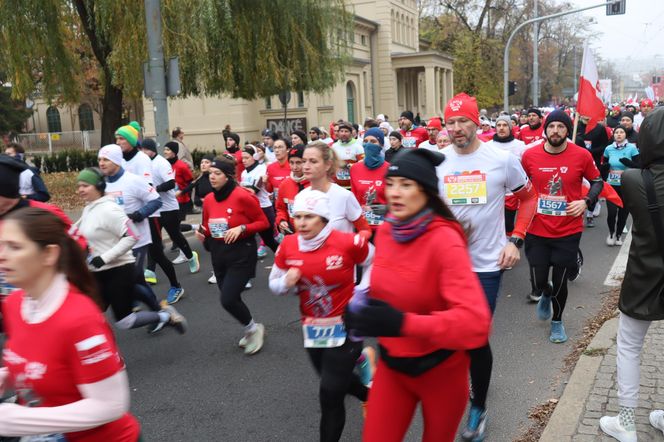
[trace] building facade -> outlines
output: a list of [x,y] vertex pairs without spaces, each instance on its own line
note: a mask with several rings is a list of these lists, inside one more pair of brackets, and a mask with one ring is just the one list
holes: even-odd
[[[234,99],[226,97],[195,97],[183,99],[169,99],[168,113],[171,128],[181,127],[185,134],[185,142],[190,149],[219,149],[225,145],[220,133],[227,124],[241,136],[241,142],[259,140],[261,129],[268,128],[284,133],[296,129],[305,131],[312,126],[328,127],[331,122],[341,118],[361,124],[365,118],[383,114],[395,123],[401,111],[410,110],[424,119],[433,116],[441,116],[445,104],[453,95],[453,60],[449,55],[429,50],[428,44],[419,39],[417,0],[350,0],[350,6],[355,14],[354,31],[350,39],[352,59],[345,72],[344,79],[329,92],[318,94],[293,91],[287,104],[283,105],[278,96],[255,100]],[[154,136],[154,117],[151,102],[146,98],[143,103],[145,136]]]

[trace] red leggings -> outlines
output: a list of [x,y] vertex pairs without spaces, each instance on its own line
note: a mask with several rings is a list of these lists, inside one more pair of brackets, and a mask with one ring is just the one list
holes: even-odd
[[363,442],[401,442],[409,426],[418,403],[421,402],[424,426],[423,442],[453,442],[468,402],[469,389],[468,382],[469,358],[466,352],[458,351],[444,362],[417,377],[412,377],[393,370],[380,361],[369,393],[366,418],[364,426]]

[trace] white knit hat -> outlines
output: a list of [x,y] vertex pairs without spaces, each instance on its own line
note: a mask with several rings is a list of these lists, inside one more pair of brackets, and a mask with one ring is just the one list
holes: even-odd
[[293,214],[302,213],[307,213],[317,215],[328,220],[330,219],[330,201],[326,194],[317,190],[306,189],[295,196],[293,208]]
[[122,154],[122,150],[120,146],[116,144],[110,144],[101,148],[98,153],[98,158],[105,158],[117,165],[120,166],[122,165],[123,156]]

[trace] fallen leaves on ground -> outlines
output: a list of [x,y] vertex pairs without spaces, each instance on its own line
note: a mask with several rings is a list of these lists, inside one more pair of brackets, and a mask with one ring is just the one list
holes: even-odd
[[41,175],[51,196],[49,203],[57,206],[66,211],[83,208],[84,204],[78,195],[76,187],[78,172],[58,172],[56,173],[45,173]]

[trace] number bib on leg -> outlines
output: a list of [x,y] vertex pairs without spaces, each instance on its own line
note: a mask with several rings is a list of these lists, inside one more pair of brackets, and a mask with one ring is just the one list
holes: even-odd
[[477,173],[469,175],[450,175],[444,176],[445,201],[450,205],[468,205],[487,204],[486,173]]
[[560,196],[540,194],[538,201],[537,213],[544,215],[557,216],[567,216],[566,212],[567,208],[567,202],[565,196]]
[[341,315],[335,317],[321,318],[305,317],[302,325],[305,348],[329,348],[340,347],[345,343],[346,337],[346,332]]

